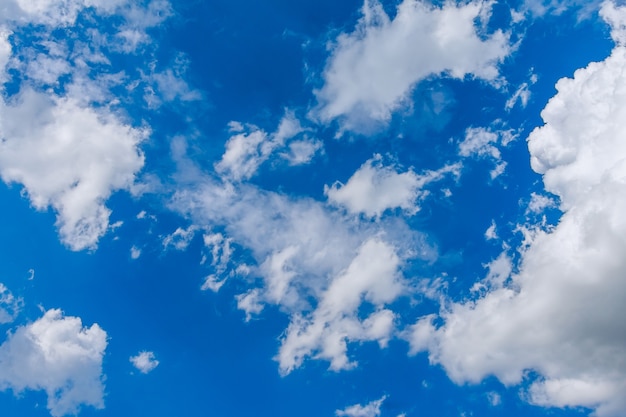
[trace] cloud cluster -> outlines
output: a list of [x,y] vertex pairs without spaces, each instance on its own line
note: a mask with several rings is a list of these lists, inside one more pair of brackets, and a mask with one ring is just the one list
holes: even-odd
[[417,83],[431,76],[444,73],[455,78],[470,76],[492,82],[499,76],[498,65],[511,51],[507,36],[501,31],[485,34],[476,22],[488,20],[492,2],[478,0],[467,2],[446,2],[440,7],[416,0],[404,0],[398,5],[395,17],[391,19],[377,0],[366,0],[362,8],[362,16],[353,32],[340,35],[332,47],[332,53],[324,72],[324,85],[315,92],[319,104],[314,113],[324,123],[340,117],[344,127],[351,130],[362,130],[364,126],[371,126],[372,122],[386,122],[391,117],[391,113],[408,101],[409,95]]
[[100,409],[104,407],[104,390],[102,370],[102,360],[107,344],[107,334],[96,324],[84,328],[79,317],[65,317],[60,310],[48,310],[42,317],[31,323],[17,328],[0,346],[0,390],[12,389],[17,395],[25,390],[44,390],[48,396],[47,406],[54,417],[70,414],[77,414],[81,407],[86,405]]
[[493,161],[494,167],[490,172],[491,179],[494,179],[504,173],[507,165],[506,161],[503,161],[500,147],[505,147],[516,138],[515,134],[510,130],[498,129],[493,126],[487,128],[483,127],[474,127],[466,129],[464,139],[459,144],[459,156],[466,158],[485,159]]
[[557,92],[542,112],[545,125],[532,131],[528,141],[533,169],[542,174],[546,190],[559,196],[564,213],[558,225],[550,231],[536,230],[527,246],[522,248],[522,258],[518,272],[490,280],[490,290],[474,301],[449,304],[442,312],[443,326],[435,327],[432,317],[424,318],[414,326],[411,340],[413,351],[428,350],[431,361],[442,365],[455,382],[477,382],[489,375],[494,375],[506,384],[517,384],[526,379],[528,370],[535,370],[540,377],[531,380],[526,396],[530,402],[544,406],[593,408],[598,416],[620,416],[626,411],[626,327],[622,318],[626,313],[623,297],[626,292],[626,228],[626,144],[626,48],[619,43],[620,36],[626,17],[626,8],[606,2],[601,13],[613,27],[613,35],[618,44],[607,59],[577,71],[572,79],[562,79],[557,84]]
[[[134,54],[152,42],[146,31],[172,14],[170,3],[165,0],[138,1],[132,0],[8,0],[2,3],[0,21],[0,79],[3,96],[0,102],[0,175],[3,181],[20,185],[37,210],[54,209],[61,240],[72,250],[93,249],[108,229],[110,211],[105,204],[110,195],[119,190],[130,190],[145,162],[140,146],[149,134],[149,129],[134,125],[121,108],[121,102],[114,90],[124,86],[126,94],[139,86],[154,86],[164,100],[174,99],[180,95],[170,93],[184,91],[187,97],[196,94],[185,86],[179,74],[166,69],[158,73],[139,67],[134,75],[113,65],[113,57],[120,54]],[[23,32],[28,25],[37,25],[37,30],[31,32],[26,42]],[[12,81],[11,91],[5,91],[5,83]],[[89,17],[85,23],[80,21],[79,16]],[[65,35],[70,30],[72,37]]]
[[276,152],[291,165],[307,164],[321,148],[321,142],[306,137],[295,140],[291,140],[298,136],[305,131],[292,111],[286,111],[276,131],[270,134],[252,125],[245,126],[237,122],[230,122],[230,130],[233,134],[226,143],[226,148],[221,160],[215,164],[215,169],[224,179],[237,182],[250,179],[256,174],[259,167],[271,157]]
[[56,98],[27,88],[9,103],[0,103],[0,175],[5,183],[18,183],[22,185],[34,207],[41,211],[52,206],[57,212],[57,224],[62,241],[73,250],[78,250],[95,247],[99,238],[107,231],[110,211],[103,203],[115,190],[128,189],[134,183],[135,175],[144,165],[144,157],[138,147],[147,134],[146,130],[133,128],[125,124],[113,113],[106,108],[97,109],[82,106],[72,98]]
[[[353,363],[347,356],[347,344],[352,341],[377,341],[384,346],[394,328],[394,314],[386,307],[406,292],[401,267],[408,258],[424,259],[433,257],[433,251],[421,234],[411,230],[402,222],[381,222],[357,221],[340,211],[309,198],[297,198],[263,190],[248,184],[219,183],[205,175],[192,187],[179,190],[173,199],[172,208],[191,217],[196,225],[207,230],[219,227],[224,229],[224,234],[207,233],[206,242],[211,249],[213,262],[218,270],[230,259],[230,241],[225,248],[226,238],[247,250],[256,264],[246,268],[244,279],[250,280],[250,289],[237,297],[238,305],[249,319],[262,311],[266,305],[275,305],[288,314],[291,320],[276,358],[282,373],[287,373],[301,365],[304,358],[313,357],[329,361],[331,368],[337,370],[352,367]],[[213,273],[204,284],[205,289],[219,290],[224,281]],[[358,315],[361,305],[372,305],[374,312],[366,317]]]
[[371,218],[380,218],[385,211],[398,208],[411,215],[416,213],[419,209],[419,201],[427,195],[428,191],[424,189],[428,184],[442,179],[447,175],[459,176],[460,164],[450,165],[435,171],[429,171],[420,175],[411,170],[399,173],[396,167],[383,165],[382,156],[378,154],[371,159],[365,162],[350,178],[346,184],[336,183],[329,187],[325,186],[324,193],[332,204],[343,207],[351,214],[362,214]]

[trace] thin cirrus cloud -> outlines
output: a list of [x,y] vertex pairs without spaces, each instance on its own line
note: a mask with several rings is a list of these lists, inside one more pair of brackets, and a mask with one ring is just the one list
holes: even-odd
[[519,384],[528,377],[525,371],[534,370],[540,376],[530,380],[525,396],[531,403],[543,406],[592,408],[598,416],[619,416],[626,412],[626,361],[625,327],[622,320],[616,319],[625,315],[623,299],[626,289],[624,280],[619,278],[625,275],[626,225],[623,214],[626,209],[626,149],[622,139],[626,133],[626,80],[624,76],[626,65],[625,31],[626,9],[605,1],[600,14],[611,26],[616,45],[608,58],[576,71],[573,78],[564,78],[557,83],[557,93],[541,113],[545,124],[531,132],[528,141],[533,169],[542,175],[546,190],[558,196],[564,213],[554,230],[534,229],[521,251],[522,259],[518,271],[510,275],[510,283],[491,281],[491,289],[474,301],[453,303],[441,311],[443,326],[435,327],[430,316],[415,324],[410,338],[413,351],[428,350],[431,362],[441,364],[455,383],[477,382],[492,374],[506,384]]
[[475,21],[488,19],[493,2],[473,1],[462,4],[447,2],[441,7],[414,0],[405,0],[397,6],[397,13],[393,19],[386,14],[381,4],[376,0],[366,0],[362,8],[362,16],[353,32],[341,34],[332,45],[332,51],[323,74],[323,86],[314,92],[319,103],[311,115],[325,123],[338,118],[345,129],[360,131],[376,124],[387,122],[393,113],[409,100],[409,96],[416,84],[430,76],[445,73],[452,77],[463,79],[466,75],[493,83],[499,76],[498,64],[512,52],[507,35],[500,30],[485,35]]
[[364,405],[359,404],[355,404],[345,408],[341,410],[336,410],[335,415],[339,417],[376,417],[380,416],[381,412],[381,407],[383,403],[388,397],[384,396],[379,399],[372,401]]

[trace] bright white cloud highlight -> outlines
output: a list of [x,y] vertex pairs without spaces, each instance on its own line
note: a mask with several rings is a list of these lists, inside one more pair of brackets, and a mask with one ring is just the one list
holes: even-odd
[[25,390],[44,390],[48,396],[47,407],[54,417],[78,413],[82,406],[91,406],[100,409],[104,407],[104,390],[102,370],[102,360],[107,344],[107,335],[96,323],[90,327],[83,327],[81,319],[76,317],[67,317],[59,310],[48,310],[41,318],[32,323],[17,328],[13,333],[9,333],[7,338],[0,347],[0,390],[10,389],[17,395]]
[[390,119],[391,113],[408,100],[411,92],[417,83],[432,75],[446,74],[457,79],[470,76],[489,81],[495,80],[499,75],[497,64],[511,52],[507,37],[501,30],[485,36],[475,22],[488,17],[491,3],[486,1],[446,2],[440,7],[416,0],[405,0],[397,6],[397,15],[391,20],[377,0],[366,0],[362,8],[362,16],[353,32],[341,34],[332,45],[332,52],[324,72],[324,86],[315,92],[319,103],[314,113],[323,123],[341,117],[347,129],[361,130],[373,122],[384,122]]
[[144,374],[148,373],[155,369],[159,364],[154,353],[150,351],[141,351],[135,356],[130,356],[129,360],[137,370]]
[[143,165],[144,157],[138,146],[148,133],[144,130],[133,128],[123,122],[107,108],[96,109],[82,106],[75,99],[52,97],[27,89],[9,103],[0,103],[0,175],[5,183],[18,183],[22,185],[32,204],[38,211],[53,207],[57,213],[57,224],[62,241],[73,251],[96,247],[98,239],[108,230],[110,210],[105,206],[105,201],[114,191],[128,189],[133,185],[136,175]]
[[[268,160],[274,151],[284,147],[287,140],[291,139],[303,132],[303,128],[298,120],[292,112],[287,111],[276,131],[270,135],[255,126],[244,126],[236,122],[231,122],[231,132],[237,133],[230,137],[225,145],[226,149],[220,161],[215,164],[216,171],[226,179],[233,181],[247,180],[254,176],[261,164]],[[298,159],[298,155],[287,153],[287,157],[293,165]],[[302,163],[308,162],[313,156],[301,154],[299,157]]]
[[[411,341],[413,351],[428,350],[431,362],[442,365],[455,382],[478,382],[489,375],[494,375],[507,385],[520,383],[530,368],[541,376],[531,382],[527,397],[530,402],[543,406],[592,408],[598,416],[623,416],[626,410],[626,335],[624,295],[626,291],[626,144],[623,139],[626,135],[626,47],[619,43],[608,58],[576,71],[573,79],[562,79],[557,84],[557,92],[542,112],[545,125],[534,130],[528,140],[533,169],[542,174],[546,190],[560,196],[563,215],[558,225],[551,231],[535,230],[527,247],[521,248],[522,260],[517,273],[512,274],[504,258],[491,265],[487,291],[474,301],[450,304],[441,313],[444,324],[436,329],[430,316],[414,325]],[[600,13],[613,25],[613,37],[620,43],[626,17],[626,9],[607,2]]]
[[386,210],[399,208],[411,215],[416,213],[419,209],[418,201],[428,195],[428,191],[422,189],[429,183],[443,179],[446,175],[450,174],[458,176],[460,169],[460,165],[450,165],[435,171],[428,171],[420,176],[411,170],[404,172],[399,172],[395,166],[383,166],[381,155],[376,155],[363,164],[352,176],[345,185],[337,182],[330,187],[326,186],[324,191],[330,203],[343,207],[351,214],[363,214],[368,217],[380,218]]
[[365,405],[356,404],[348,407],[342,410],[336,410],[335,415],[339,417],[378,417],[381,413],[380,409],[387,396],[384,396],[379,399],[371,402]]

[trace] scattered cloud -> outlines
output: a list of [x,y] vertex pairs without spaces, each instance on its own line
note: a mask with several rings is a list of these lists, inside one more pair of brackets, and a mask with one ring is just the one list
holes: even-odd
[[541,213],[548,208],[552,208],[556,207],[556,203],[552,197],[536,193],[531,193],[531,197],[527,207],[527,213],[532,213],[536,214]]
[[[207,176],[192,187],[179,189],[171,204],[172,208],[190,217],[195,224],[207,231],[219,226],[224,229],[223,235],[248,251],[255,264],[250,266],[250,276],[260,277],[259,281],[237,297],[238,307],[245,312],[247,321],[262,312],[265,305],[276,305],[291,318],[277,358],[282,373],[287,373],[300,366],[306,357],[328,360],[332,369],[339,370],[354,365],[347,356],[346,346],[349,342],[378,341],[383,347],[394,329],[394,314],[386,306],[404,293],[403,278],[400,270],[405,260],[412,258],[431,259],[436,255],[421,233],[409,229],[404,222],[385,222],[355,221],[352,217],[323,203],[307,198],[297,198],[263,190],[248,184],[219,183]],[[223,278],[210,275],[205,283],[207,289],[217,290]],[[358,316],[359,306],[364,303],[375,308],[370,316],[363,318]],[[218,244],[214,259],[222,259],[220,251],[223,244]],[[211,245],[222,240],[218,238],[209,238]]]
[[167,235],[163,238],[162,242],[164,249],[173,248],[177,250],[182,251],[186,250],[195,236],[198,229],[196,226],[192,225],[186,228],[177,228],[171,235]]
[[[622,139],[626,134],[626,48],[619,43],[626,16],[626,9],[606,1],[600,13],[612,26],[617,45],[608,58],[576,71],[573,78],[559,80],[556,93],[541,113],[545,124],[532,132],[528,140],[533,170],[542,174],[546,190],[560,197],[563,214],[558,225],[549,231],[535,230],[521,250],[522,258],[517,273],[499,267],[500,274],[490,270],[490,287],[475,301],[448,304],[441,312],[442,326],[434,326],[433,317],[425,317],[414,326],[411,342],[414,351],[428,350],[431,362],[441,364],[454,382],[478,382],[489,375],[494,375],[507,385],[518,384],[526,380],[530,385],[525,396],[529,402],[546,407],[585,407],[594,409],[597,416],[620,416],[626,412],[626,362],[625,327],[622,318],[626,313],[622,296],[626,291],[626,240],[626,225],[623,214],[626,210],[626,148]],[[526,370],[535,370],[539,376],[531,379]]]
[[23,304],[23,300],[19,297],[15,297],[4,284],[0,283],[0,325],[9,323],[13,322],[21,310]]
[[[330,361],[330,370],[337,371],[354,367],[357,362],[350,361],[347,355],[347,341],[378,341],[382,348],[386,345],[394,328],[395,313],[385,307],[405,291],[402,277],[400,273],[401,260],[390,245],[380,240],[373,238],[362,245],[346,270],[334,279],[319,299],[317,308],[308,316],[296,315],[291,321],[276,358],[279,363],[280,371],[285,374],[300,366],[307,355]],[[359,319],[358,309],[365,301],[376,309],[365,319]]]
[[379,399],[371,402],[365,405],[356,404],[348,407],[342,410],[336,410],[335,415],[339,417],[376,417],[380,416],[381,412],[380,408],[387,397],[385,395]]
[[[244,126],[237,122],[230,122],[231,133],[235,133],[226,143],[226,149],[220,161],[215,164],[216,171],[225,179],[237,182],[243,180],[247,180],[254,176],[261,164],[268,160],[274,151],[284,148],[286,141],[295,137],[305,130],[293,112],[287,110],[276,131],[271,135],[253,125]],[[291,161],[295,161],[296,155],[291,155]],[[307,155],[299,155],[302,157]],[[286,159],[290,159],[289,155]]]
[[410,215],[415,214],[419,209],[419,201],[429,194],[424,188],[428,184],[442,179],[449,174],[459,176],[460,164],[449,165],[435,171],[428,171],[420,176],[411,170],[404,172],[398,172],[398,168],[394,166],[384,166],[381,155],[376,154],[373,158],[365,162],[352,176],[345,185],[338,182],[329,187],[325,186],[324,192],[331,204],[343,207],[351,214],[362,214],[371,218],[380,218],[386,210],[399,208]]
[[[228,278],[236,274],[237,270],[231,270],[229,275],[226,272],[233,254],[232,239],[224,237],[223,233],[210,233],[203,236],[205,247],[210,250],[210,256],[211,258],[210,265],[215,272],[207,276],[201,288],[203,290],[210,290],[217,293],[225,283]],[[207,258],[205,257],[202,262],[205,263]]]
[[308,139],[297,140],[291,141],[287,147],[286,151],[281,153],[281,156],[288,161],[289,165],[294,166],[308,164],[319,152],[323,151],[323,144],[320,140],[306,138]]
[[494,407],[501,405],[502,401],[501,395],[494,391],[487,393],[487,398],[489,402],[490,405]]
[[104,390],[102,368],[102,360],[107,344],[107,334],[96,324],[84,328],[80,318],[64,316],[60,310],[47,310],[42,317],[32,323],[19,327],[7,337],[0,347],[0,390],[10,389],[17,395],[26,390],[44,390],[48,396],[47,407],[54,417],[78,413],[82,406],[91,406],[97,409],[104,409]]
[[486,240],[494,240],[498,239],[497,231],[497,227],[495,221],[492,220],[492,222],[488,229],[485,232],[485,236]]
[[[495,126],[487,128],[483,127],[473,128],[466,129],[464,140],[459,143],[459,155],[467,158],[490,159],[496,166],[489,172],[492,180],[503,174],[506,168],[507,164],[502,158],[500,146],[506,146],[517,137],[512,130],[502,130],[504,129],[494,130]],[[498,120],[495,124],[499,124]]]
[[112,192],[129,188],[135,180],[135,176],[144,164],[144,156],[138,147],[147,135],[148,131],[128,126],[113,112],[105,107],[97,109],[82,106],[72,98],[51,97],[27,88],[9,103],[0,103],[0,175],[6,183],[18,183],[22,185],[32,204],[38,211],[53,207],[57,213],[57,224],[62,241],[72,250],[92,249],[108,229],[110,210],[105,206],[105,202]]
[[377,0],[366,0],[362,8],[362,16],[353,32],[341,34],[331,46],[331,54],[323,74],[324,84],[315,94],[319,103],[313,114],[324,123],[339,118],[346,129],[359,131],[375,123],[385,123],[390,119],[392,112],[406,104],[413,88],[421,81],[430,76],[444,74],[461,79],[470,76],[489,81],[495,81],[499,75],[498,65],[511,51],[507,36],[501,31],[485,34],[477,21],[488,18],[492,2],[474,1],[459,3],[446,1],[441,7],[414,0],[404,0],[398,5],[395,17],[391,19]]
[[505,110],[511,110],[518,102],[522,108],[525,108],[527,105],[531,95],[530,86],[536,83],[538,79],[537,75],[532,74],[529,81],[522,83],[514,93],[507,101],[505,104]]
[[142,252],[141,248],[140,248],[136,246],[132,246],[130,250],[130,253],[131,259],[135,260],[139,258],[140,257]]
[[148,373],[155,369],[159,364],[159,362],[156,358],[154,353],[150,351],[141,351],[135,356],[130,356],[129,360],[137,370],[144,374]]

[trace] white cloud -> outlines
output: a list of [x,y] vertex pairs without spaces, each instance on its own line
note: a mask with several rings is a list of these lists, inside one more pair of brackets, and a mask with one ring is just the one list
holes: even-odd
[[265,302],[262,299],[259,289],[252,289],[245,293],[236,296],[237,304],[238,309],[244,311],[246,315],[246,321],[250,321],[253,317],[259,314],[263,311]]
[[255,126],[244,126],[237,122],[230,122],[231,132],[237,133],[230,137],[226,144],[226,149],[220,161],[215,164],[215,169],[223,178],[233,181],[247,180],[254,176],[261,164],[268,160],[274,151],[285,146],[285,142],[301,133],[303,129],[299,121],[292,112],[287,110],[276,131],[270,135]]
[[192,88],[185,80],[185,75],[188,71],[189,61],[185,55],[181,53],[175,57],[171,66],[160,71],[156,70],[158,62],[154,61],[149,64],[150,70],[149,74],[142,74],[142,81],[146,84],[144,88],[144,99],[150,108],[157,108],[165,102],[171,102],[176,100],[182,102],[188,102],[201,100],[203,96],[200,91]]
[[486,230],[485,235],[486,240],[493,240],[498,239],[497,231],[497,227],[495,221],[492,220],[492,222],[488,229]]
[[501,395],[494,391],[487,393],[487,398],[491,406],[495,407],[501,404],[502,400]]
[[376,417],[380,416],[382,403],[386,400],[386,396],[384,396],[379,399],[371,402],[365,405],[356,404],[348,407],[342,410],[336,410],[335,415],[339,417]]
[[528,204],[527,211],[529,213],[535,213],[535,214],[543,212],[545,209],[550,208],[556,207],[556,203],[555,203],[554,199],[549,196],[538,194],[533,192],[531,194],[531,198]]
[[132,246],[130,250],[130,253],[131,259],[135,260],[139,258],[140,257],[142,252],[141,248],[140,248],[136,246]]
[[25,74],[32,80],[44,84],[52,85],[57,84],[59,77],[72,72],[71,68],[67,60],[58,58],[53,58],[43,54],[38,54],[35,59],[28,62]]
[[482,127],[478,128],[470,128],[466,130],[465,137],[463,141],[459,145],[459,155],[466,157],[475,156],[490,157],[497,160],[501,158],[500,150],[495,146],[499,140],[499,136],[497,133],[485,128]]
[[[312,356],[329,361],[331,370],[349,369],[357,365],[347,357],[347,341],[378,341],[381,346],[386,345],[394,328],[394,313],[383,306],[395,300],[405,290],[399,270],[401,261],[391,246],[380,240],[374,238],[363,243],[350,265],[331,282],[326,290],[320,297],[316,308],[308,317],[296,316],[289,325],[277,356],[281,373],[288,373],[300,366],[305,357]],[[365,302],[375,306],[375,311],[363,320],[358,317],[359,306]]]
[[9,41],[10,32],[0,24],[0,84],[3,84],[6,80],[6,67],[9,62],[12,52],[12,47]]
[[4,284],[0,283],[0,325],[10,323],[15,319],[21,310],[23,304],[23,300],[19,297],[15,297],[8,289]]
[[525,108],[527,105],[531,95],[530,86],[537,82],[538,78],[535,74],[532,74],[530,78],[529,82],[522,83],[514,93],[507,101],[505,104],[505,109],[510,110],[519,102],[522,108]]
[[0,103],[0,175],[6,183],[18,183],[22,185],[32,204],[36,209],[41,210],[51,207],[57,211],[57,224],[62,241],[74,251],[95,247],[99,238],[107,231],[110,211],[104,204],[112,192],[130,188],[134,181],[136,173],[143,167],[144,158],[138,146],[148,133],[125,124],[113,113],[106,108],[95,109],[81,106],[71,98],[50,97],[27,88],[9,104]]
[[[233,251],[231,238],[227,238],[221,233],[213,233],[211,234],[205,234],[203,238],[204,242],[206,248],[210,249],[211,261],[210,265],[214,268],[214,273],[207,276],[201,288],[203,290],[210,290],[217,293],[225,283],[229,276],[235,275],[237,271],[233,271],[225,277]],[[206,260],[206,256],[203,260],[203,264]]]
[[96,323],[88,328],[83,326],[79,317],[65,317],[60,310],[48,310],[41,318],[32,323],[19,327],[11,333],[0,347],[0,390],[11,389],[16,395],[26,390],[44,390],[48,397],[47,406],[54,417],[72,414],[77,414],[82,406],[88,405],[100,409],[104,407],[104,391],[102,369],[102,360],[107,344],[107,335]]
[[[190,216],[196,225],[208,230],[218,227],[224,229],[223,233],[245,249],[256,264],[249,267],[250,275],[261,279],[237,298],[238,307],[245,312],[247,321],[262,311],[266,305],[276,305],[290,317],[290,325],[277,358],[283,374],[299,366],[305,358],[316,358],[329,361],[333,369],[342,369],[352,365],[344,348],[350,342],[377,341],[384,346],[393,329],[394,314],[385,307],[403,293],[401,267],[407,258],[433,259],[434,253],[421,234],[411,230],[402,222],[361,222],[320,202],[305,198],[294,198],[281,194],[261,190],[246,184],[217,183],[208,176],[199,179],[193,187],[180,188],[171,204],[174,209]],[[357,313],[362,303],[374,304],[375,312],[369,317],[358,317]],[[221,282],[221,278],[209,276],[207,288]],[[363,271],[359,283],[355,271]],[[336,294],[353,291],[345,297]],[[318,327],[325,324],[329,325],[325,330]]]
[[317,153],[323,150],[323,143],[318,140],[305,138],[305,139],[291,141],[288,146],[288,150],[281,153],[281,156],[288,161],[289,165],[294,166],[308,164],[314,157]]
[[162,241],[163,247],[166,249],[173,248],[180,251],[186,250],[189,245],[195,236],[197,230],[197,226],[192,225],[185,229],[183,228],[178,228],[171,234],[164,237]]
[[[626,292],[626,225],[626,146],[623,140],[626,135],[626,47],[618,45],[606,60],[591,64],[575,72],[574,78],[559,80],[556,93],[542,113],[545,125],[532,132],[528,141],[533,169],[542,174],[546,190],[560,197],[563,214],[558,225],[548,231],[535,230],[521,249],[522,259],[515,274],[500,267],[500,274],[491,274],[490,288],[474,301],[448,304],[440,314],[444,324],[435,328],[432,317],[423,318],[414,326],[411,342],[413,351],[428,350],[431,361],[442,365],[455,382],[477,382],[492,374],[508,385],[522,383],[529,369],[536,371],[540,377],[531,380],[526,399],[537,405],[559,407],[589,407],[599,416],[622,416],[626,411],[626,327],[622,318],[626,313],[623,296]],[[626,21],[626,8],[605,3],[601,15],[611,15],[609,23]],[[504,283],[504,272],[510,277],[510,283]]]
[[558,15],[563,13],[569,9],[577,10],[578,18],[579,20],[587,17],[596,11],[603,0],[525,0],[521,13],[529,13],[534,17],[540,17],[546,14],[551,14]]
[[144,374],[148,373],[155,369],[159,364],[159,362],[156,358],[154,353],[150,351],[141,351],[135,356],[130,356],[129,360],[137,370]]
[[[504,173],[507,164],[502,158],[500,146],[507,146],[511,141],[515,140],[516,136],[512,130],[494,130],[494,126],[487,128],[483,127],[473,128],[468,128],[465,133],[465,138],[459,144],[459,155],[463,157],[469,157],[481,159],[490,159],[496,166],[489,172],[492,180]],[[500,121],[495,122],[500,124]]]
[[[109,15],[120,9],[120,6],[126,5],[130,2],[127,0],[4,0],[2,5],[3,7],[3,14],[0,18],[0,20],[11,21],[18,24],[23,24],[32,23],[56,27],[71,26],[75,23],[78,16],[82,11],[88,8],[93,8],[98,14],[105,15]],[[127,6],[128,9],[132,8]]]
[[368,217],[380,218],[386,210],[399,208],[411,215],[416,213],[419,209],[419,201],[429,193],[422,188],[430,183],[442,179],[448,174],[459,175],[460,165],[450,165],[435,171],[428,171],[420,176],[411,170],[399,173],[396,166],[383,166],[381,155],[376,155],[371,159],[365,162],[352,176],[345,185],[337,182],[330,187],[325,186],[324,192],[330,203],[346,208],[352,214],[363,214]]
[[341,117],[345,128],[359,130],[376,122],[384,122],[390,119],[391,113],[407,101],[415,85],[429,76],[445,73],[456,78],[471,76],[489,81],[495,80],[499,75],[497,64],[510,53],[507,36],[500,31],[485,36],[475,22],[488,17],[492,2],[482,1],[472,1],[465,3],[446,2],[440,7],[416,0],[405,0],[397,6],[397,15],[392,19],[385,13],[381,4],[375,0],[365,0],[361,17],[354,32],[341,34],[332,46],[332,52],[324,72],[324,86],[315,92],[319,105],[313,112],[323,123]]
[[79,15],[87,9],[93,10],[96,14],[106,17],[116,14],[123,19],[115,23],[117,32],[113,38],[106,40],[107,45],[115,50],[127,53],[135,52],[140,46],[150,42],[150,38],[145,29],[157,26],[172,14],[171,5],[167,0],[154,0],[146,2],[123,0],[3,0],[3,14],[0,18],[0,22],[4,21],[11,25],[24,25],[30,23],[44,25],[49,28],[74,26]]

